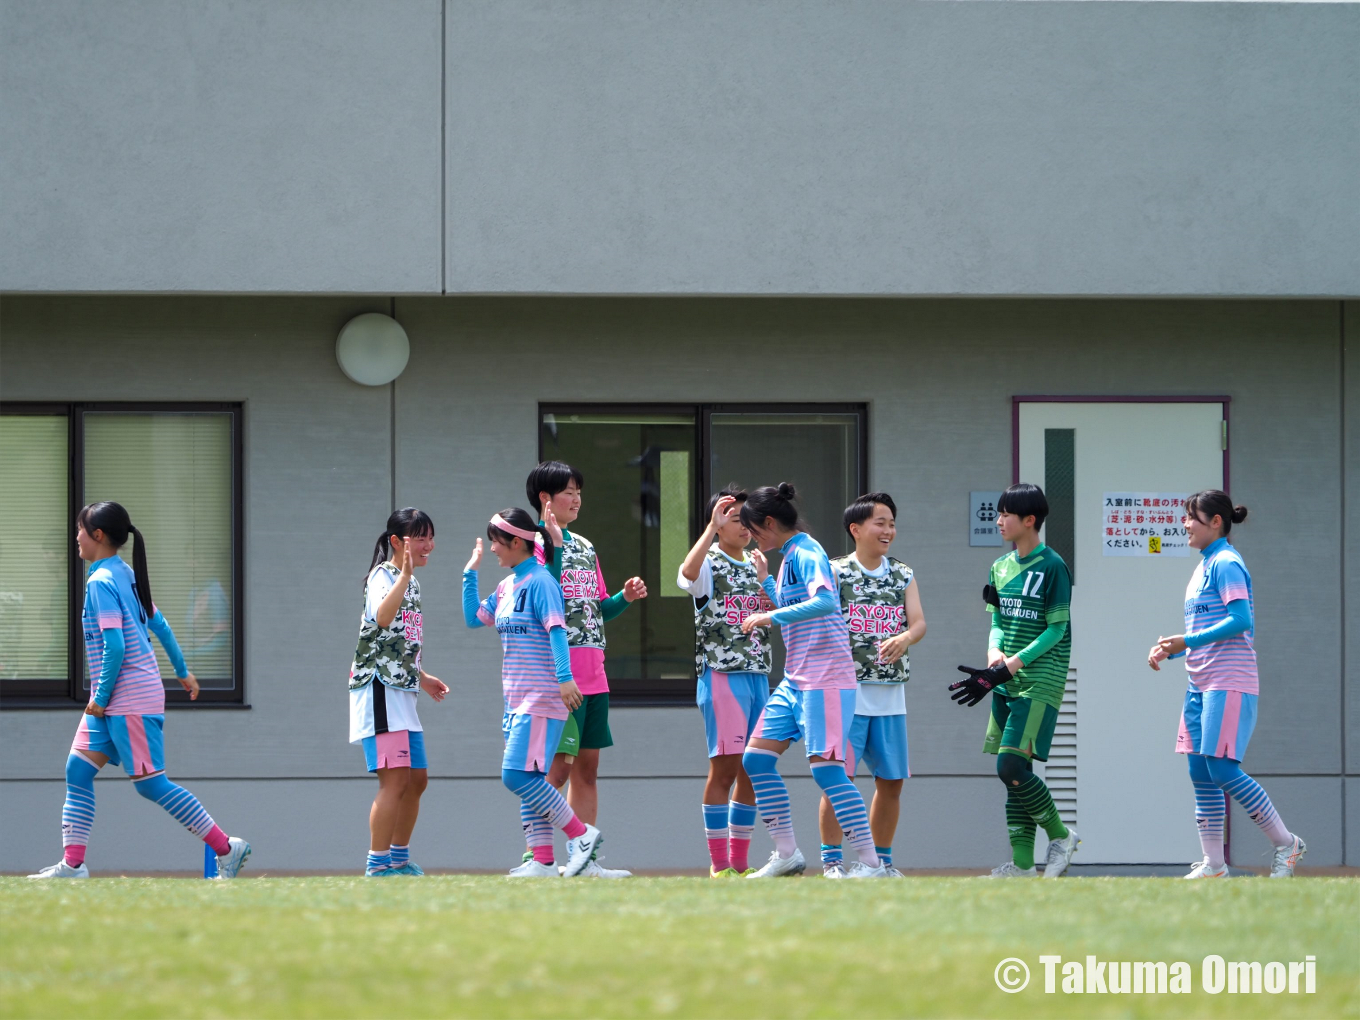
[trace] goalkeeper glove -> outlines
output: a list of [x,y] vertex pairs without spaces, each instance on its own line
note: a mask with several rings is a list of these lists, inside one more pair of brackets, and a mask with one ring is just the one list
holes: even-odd
[[948,689],[954,692],[950,698],[957,703],[971,707],[979,702],[997,686],[1011,679],[1012,675],[1003,661],[1002,662],[984,669],[976,669],[960,665],[959,671],[969,674],[967,678],[951,684]]
[[992,584],[986,584],[983,589],[983,598],[985,603],[999,610],[1001,605],[997,589]]

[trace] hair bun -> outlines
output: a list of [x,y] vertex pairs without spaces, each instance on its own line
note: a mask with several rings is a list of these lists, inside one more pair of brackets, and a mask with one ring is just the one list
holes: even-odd
[[785,482],[781,482],[777,487],[777,492],[779,497],[786,500],[791,500],[795,499],[797,495],[795,487],[791,483]]
[[1238,505],[1234,507],[1231,517],[1233,524],[1241,524],[1248,516],[1248,509],[1242,505]]

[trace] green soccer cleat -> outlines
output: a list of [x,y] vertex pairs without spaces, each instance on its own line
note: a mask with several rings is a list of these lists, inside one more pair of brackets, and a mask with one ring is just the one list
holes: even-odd
[[740,877],[740,873],[730,867],[719,871],[710,866],[709,878],[714,879],[719,879]]

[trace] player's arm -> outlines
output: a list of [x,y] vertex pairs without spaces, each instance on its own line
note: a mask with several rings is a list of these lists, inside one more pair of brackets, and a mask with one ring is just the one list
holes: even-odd
[[891,663],[901,658],[910,646],[918,642],[924,637],[927,628],[921,604],[919,585],[913,576],[904,593],[903,599],[905,618],[907,625],[904,631],[881,642],[879,646],[880,661]]
[[729,496],[719,499],[708,522],[704,531],[691,548],[682,562],[679,573],[690,582],[697,582],[705,559],[719,528],[730,520],[740,509],[735,498]]
[[463,572],[463,586],[462,601],[465,623],[470,629],[490,625],[494,622],[494,607],[489,605],[495,597],[495,592],[484,602],[480,601],[478,568],[483,555],[483,543],[480,537],[475,542],[473,552]]
[[1198,632],[1161,637],[1149,653],[1148,663],[1154,670],[1158,670],[1160,661],[1178,658],[1189,649],[1198,648],[1242,634],[1253,627],[1254,622],[1249,599],[1240,598],[1227,603],[1228,615],[1210,627]]

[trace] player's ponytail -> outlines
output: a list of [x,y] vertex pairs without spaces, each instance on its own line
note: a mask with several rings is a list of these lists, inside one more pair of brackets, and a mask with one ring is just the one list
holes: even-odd
[[758,527],[764,530],[767,519],[772,519],[785,528],[792,531],[804,530],[795,501],[797,497],[796,488],[790,483],[782,482],[777,486],[766,486],[756,489],[742,505],[740,513],[742,524],[749,528]]
[[[536,536],[543,544],[544,550],[552,550],[553,540],[548,530],[526,511],[518,507],[510,507],[500,511],[487,526],[486,532],[488,541],[498,541],[511,548],[516,538],[520,539],[525,545],[527,550],[532,554],[536,539],[525,535]],[[503,527],[497,524],[497,519],[503,523]]]
[[386,528],[376,541],[369,568],[365,575],[364,584],[378,565],[388,560],[390,553],[390,537],[404,538],[411,537],[432,537],[435,531],[432,519],[423,511],[413,507],[406,507],[392,512],[387,521]]
[[1224,537],[1228,535],[1233,524],[1239,524],[1246,520],[1248,513],[1247,507],[1233,504],[1229,496],[1221,490],[1213,489],[1196,492],[1187,498],[1184,505],[1186,513],[1206,523],[1210,523],[1215,515],[1221,517]]
[[154,615],[155,609],[151,593],[144,540],[139,530],[132,524],[127,510],[120,504],[110,501],[100,501],[83,507],[77,517],[77,523],[91,537],[95,531],[102,531],[106,541],[116,549],[123,548],[130,535],[133,539],[132,562],[136,594],[147,619]]

